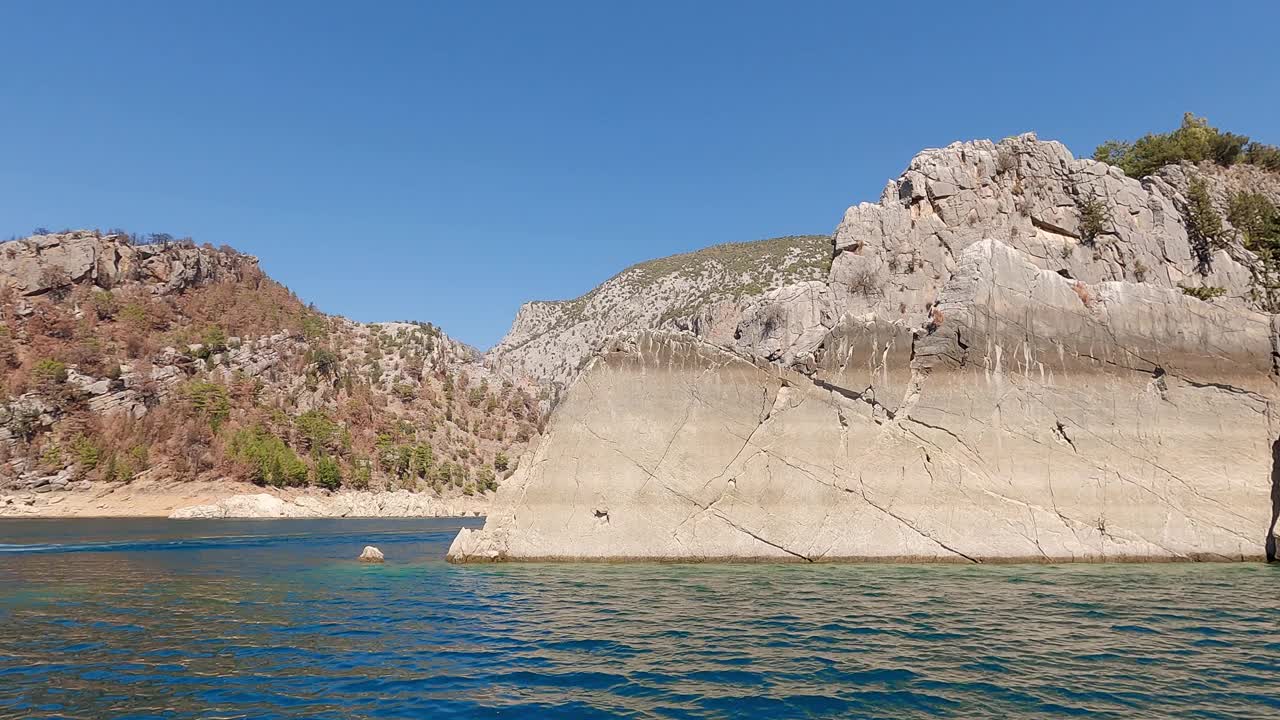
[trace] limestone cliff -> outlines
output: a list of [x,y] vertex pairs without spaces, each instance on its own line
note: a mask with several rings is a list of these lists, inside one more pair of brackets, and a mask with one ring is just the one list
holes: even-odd
[[[928,560],[965,562],[1149,559],[1241,560],[1263,557],[1270,545],[1280,498],[1273,476],[1278,326],[1259,284],[1257,258],[1228,224],[1211,245],[1189,233],[1188,183],[1201,177],[1223,215],[1229,192],[1243,187],[1277,198],[1275,176],[1186,165],[1168,167],[1140,181],[1029,135],[1003,141],[965,143],[922,152],[877,203],[852,206],[835,232],[830,276],[814,295],[829,320],[820,336],[776,337],[745,315],[736,334],[778,338],[786,350],[768,356],[708,342],[692,333],[650,332],[617,335],[602,343],[553,414],[542,443],[500,494],[483,531],[462,531],[450,551],[451,560],[606,559]],[[1223,289],[1209,302],[1192,296],[1205,287]]]

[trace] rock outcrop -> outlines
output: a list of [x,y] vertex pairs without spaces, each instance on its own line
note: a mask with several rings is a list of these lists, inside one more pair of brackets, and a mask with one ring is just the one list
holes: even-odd
[[373,546],[365,546],[362,552],[358,558],[359,562],[374,563],[383,563],[385,559],[383,553],[377,548]]
[[22,296],[29,297],[57,291],[74,284],[89,283],[104,289],[136,285],[145,287],[159,294],[170,294],[201,285],[235,279],[251,269],[257,270],[257,259],[247,255],[219,251],[211,247],[200,247],[190,243],[170,242],[136,245],[125,234],[104,234],[88,231],[69,231],[39,235],[0,244],[0,287],[10,287]]
[[[1198,246],[1185,230],[1188,178],[1203,176],[1220,206],[1241,178],[1206,168],[1174,166],[1140,182],[1098,162],[1073,159],[1061,145],[1024,136],[1000,142],[965,143],[921,153],[877,203],[851,207],[835,233],[830,277],[813,295],[830,328],[819,335],[763,332],[763,321],[743,314],[736,335],[776,337],[778,348],[764,354],[713,343],[692,333],[642,332],[613,336],[587,363],[552,416],[542,443],[501,491],[483,530],[461,532],[449,552],[452,560],[706,559],[940,561],[1242,560],[1264,557],[1272,532],[1278,322],[1263,310],[1254,287],[1255,258],[1228,229],[1218,247]],[[1094,234],[1080,228],[1081,206],[1097,201],[1107,220]],[[1220,286],[1225,296],[1206,303],[1180,287]]]

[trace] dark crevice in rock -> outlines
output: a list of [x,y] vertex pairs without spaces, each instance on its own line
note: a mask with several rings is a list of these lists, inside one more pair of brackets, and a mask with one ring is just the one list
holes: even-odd
[[840,395],[850,400],[863,401],[862,393],[853,391],[838,385],[833,384],[817,378],[811,378],[813,383],[820,388]]
[[1063,228],[1046,221],[1033,215],[1030,219],[1034,227],[1038,228],[1046,232],[1068,238],[1077,238],[1075,234]]
[[1267,562],[1275,562],[1277,558],[1277,543],[1276,530],[1277,522],[1280,518],[1280,439],[1276,439],[1272,446],[1271,495],[1272,509],[1271,518],[1265,542],[1265,550]]
[[769,540],[736,523],[717,509],[714,514],[730,526],[764,544],[775,548],[794,557],[810,563],[814,562],[813,558],[798,552],[792,550],[779,543]]
[[866,403],[874,409],[882,410],[889,420],[894,420],[895,412],[875,399],[874,387],[869,387],[860,393],[816,378],[811,378],[812,382],[819,388],[835,393],[850,400]]
[[1277,326],[1277,316],[1272,314],[1270,339],[1271,349],[1271,371],[1273,376],[1280,376],[1280,332]]
[[1158,392],[1162,400],[1168,400],[1168,386],[1165,378],[1166,374],[1165,370],[1161,367],[1157,365],[1152,372],[1152,384]]
[[1054,434],[1057,439],[1064,442],[1071,447],[1073,451],[1078,451],[1071,438],[1067,435],[1065,427],[1061,421],[1055,422]]
[[[1182,380],[1190,386],[1198,389],[1212,388],[1235,394],[1256,396],[1257,394],[1249,390],[1225,383],[1213,382],[1202,382],[1194,381],[1184,377]],[[1259,398],[1264,400],[1266,398]]]

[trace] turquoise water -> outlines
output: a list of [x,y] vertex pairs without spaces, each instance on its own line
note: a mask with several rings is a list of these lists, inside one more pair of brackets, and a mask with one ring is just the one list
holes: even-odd
[[[454,567],[441,561],[456,528],[475,521],[306,521],[0,520],[0,717],[313,718],[492,717],[526,718],[1055,717],[1067,716],[1241,718],[1280,717],[1275,675],[1280,663],[1280,567],[1259,564],[1067,566],[531,565]],[[380,546],[390,561],[381,567],[352,560],[366,543]]]

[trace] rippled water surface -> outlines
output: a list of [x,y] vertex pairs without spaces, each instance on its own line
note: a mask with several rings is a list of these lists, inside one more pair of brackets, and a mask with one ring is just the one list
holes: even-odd
[[[1257,564],[1069,566],[530,565],[453,567],[441,559],[461,521],[304,521],[0,520],[0,717],[364,718],[369,717],[657,717],[686,718],[887,717],[1280,717],[1280,567]],[[366,543],[381,546],[389,563],[371,567],[352,560]]]

